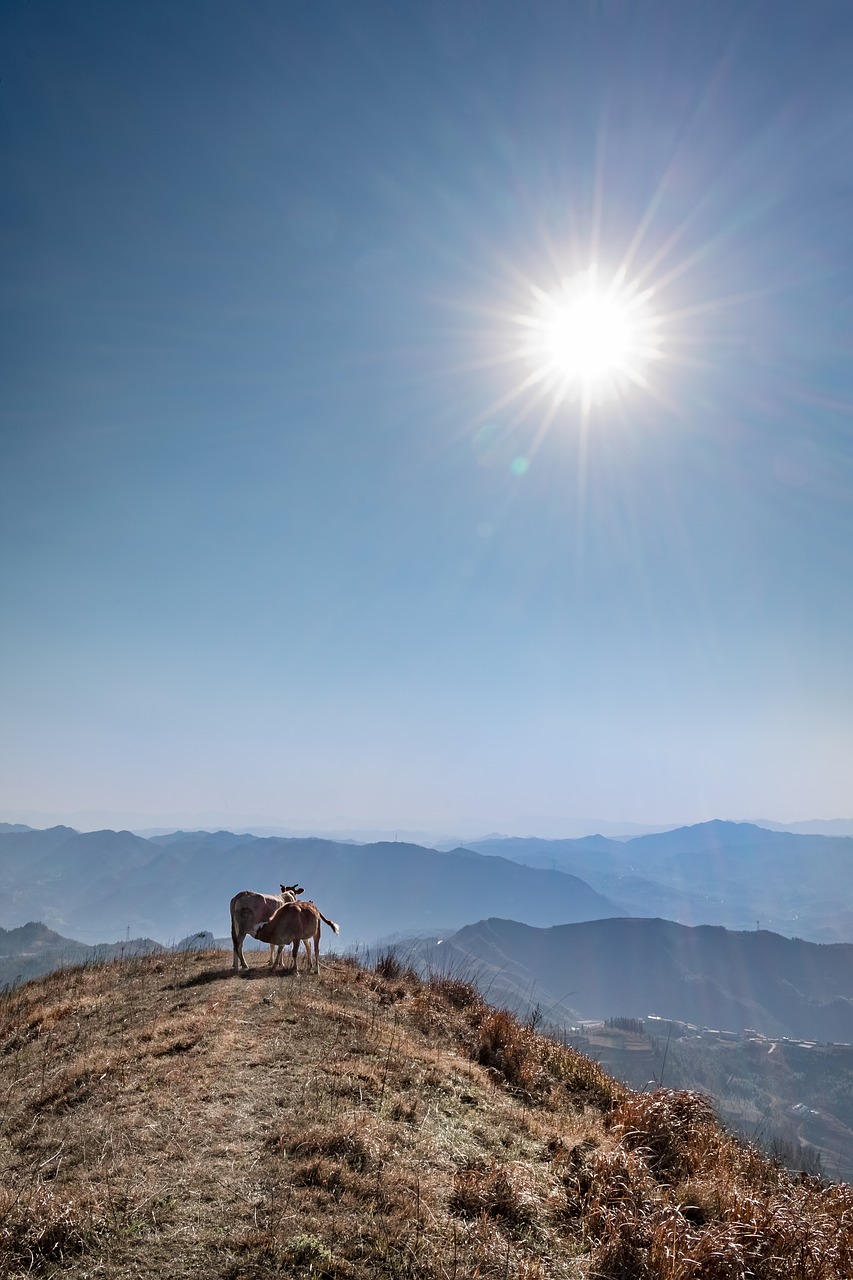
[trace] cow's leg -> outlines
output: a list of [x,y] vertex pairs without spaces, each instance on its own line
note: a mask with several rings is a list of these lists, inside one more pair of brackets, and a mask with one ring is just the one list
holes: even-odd
[[243,945],[246,935],[244,931],[240,930],[232,933],[233,951],[233,971],[237,972],[240,967],[247,970],[248,966],[243,953]]
[[239,965],[239,953],[238,928],[235,917],[232,910],[232,937],[233,959],[233,971],[237,972]]
[[280,954],[280,948],[277,949],[274,944],[270,943],[269,948],[268,967],[274,967],[277,962],[278,957],[277,952]]

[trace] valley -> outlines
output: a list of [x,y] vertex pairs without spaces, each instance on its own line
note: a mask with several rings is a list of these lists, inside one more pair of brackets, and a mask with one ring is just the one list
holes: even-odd
[[633,1088],[646,1091],[659,1087],[698,1089],[712,1099],[716,1113],[731,1130],[754,1142],[791,1167],[832,1178],[853,1181],[853,1044],[828,1044],[762,1037],[756,1033],[721,1032],[653,1018],[640,1021],[617,1017],[586,1025],[555,1029],[553,1035],[597,1061],[604,1069]]

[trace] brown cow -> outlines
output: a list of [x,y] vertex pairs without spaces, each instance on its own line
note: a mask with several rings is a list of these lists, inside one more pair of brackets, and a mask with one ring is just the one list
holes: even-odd
[[[253,891],[242,891],[232,898],[230,905],[233,951],[233,968],[236,973],[239,966],[248,967],[243,954],[243,943],[247,934],[254,937],[256,926],[262,921],[268,920],[282,904],[294,902],[296,897],[304,892],[303,888],[295,884],[289,886],[282,883],[280,895],[264,894]],[[271,944],[268,964],[271,966],[280,959],[280,947],[277,953]]]
[[[298,974],[298,954],[300,943],[304,941],[309,957],[309,973],[312,967],[311,954],[311,944],[313,940],[315,972],[319,974],[319,945],[322,921],[329,925],[335,933],[339,933],[339,926],[321,913],[314,903],[309,901],[284,904],[269,919],[258,924],[255,933],[256,938],[281,948],[293,942],[293,954],[292,971]],[[280,963],[280,951],[276,964]]]

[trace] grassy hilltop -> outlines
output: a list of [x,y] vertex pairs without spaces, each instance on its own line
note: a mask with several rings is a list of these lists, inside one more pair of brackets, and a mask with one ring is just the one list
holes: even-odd
[[477,1276],[635,1280],[842,1279],[853,1275],[853,1188],[791,1175],[722,1133],[699,1095],[683,1092],[632,1093],[579,1053],[556,1045],[506,1012],[489,1007],[468,984],[445,976],[423,982],[387,954],[372,968],[332,957],[319,978],[268,973],[258,956],[247,979],[232,978],[229,954],[211,951],[145,957],[57,972],[0,995],[0,1274],[10,1276],[247,1280],[269,1276],[458,1278]]

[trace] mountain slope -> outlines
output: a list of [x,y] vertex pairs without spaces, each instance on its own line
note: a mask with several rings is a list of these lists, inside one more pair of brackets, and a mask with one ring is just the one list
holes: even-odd
[[529,996],[564,1022],[570,1010],[577,1020],[619,1016],[642,1018],[655,1014],[699,1025],[738,1031],[749,1026],[765,1034],[853,1043],[853,944],[820,945],[761,931],[739,933],[712,926],[687,927],[663,920],[613,919],[539,929],[510,920],[490,919],[465,927],[442,944],[449,964],[461,972],[477,973],[490,991],[514,992],[517,1003]]
[[76,965],[98,963],[119,958],[147,954],[163,950],[160,945],[149,938],[142,937],[109,943],[90,945],[62,936],[38,922],[29,922],[23,926],[10,930],[0,929],[0,989],[61,969]]
[[61,826],[40,830],[26,828],[19,830],[8,825],[5,830],[0,831],[0,878],[4,879],[24,868],[29,869],[77,834],[72,828]]

